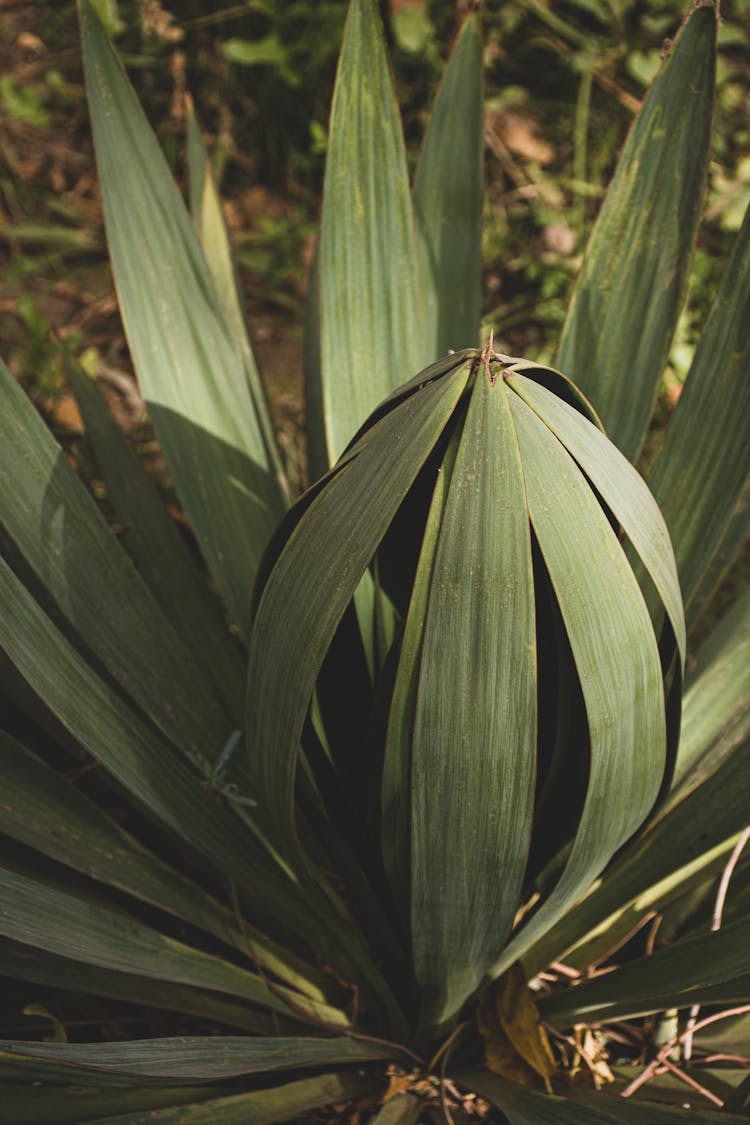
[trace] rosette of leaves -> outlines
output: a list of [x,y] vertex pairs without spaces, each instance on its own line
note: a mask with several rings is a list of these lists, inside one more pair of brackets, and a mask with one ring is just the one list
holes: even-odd
[[[685,630],[679,588],[668,534],[655,502],[637,472],[602,433],[590,406],[559,373],[496,353],[489,342],[483,352],[458,352],[421,373],[374,412],[332,470],[292,508],[264,559],[249,662],[248,766],[259,822],[305,884],[306,817],[324,818],[356,854],[382,909],[399,920],[409,969],[399,991],[421,1040],[429,1047],[481,985],[512,964],[578,897],[645,818],[668,780],[676,743]],[[532,917],[508,945],[516,915],[550,862],[549,891]],[[656,590],[652,612],[663,633],[660,644],[627,554],[627,543]],[[376,667],[369,666],[358,623],[371,612]]]
[[[109,524],[13,377],[0,365],[1,683],[8,721],[0,738],[0,947],[8,1008],[47,1012],[56,1042],[2,1041],[0,1071],[4,1111],[16,1123],[266,1122],[305,1119],[323,1106],[351,1103],[382,1122],[429,1120],[464,1094],[479,1092],[515,1125],[532,1122],[711,1121],[712,1109],[682,1110],[686,1088],[658,1076],[632,1100],[616,1096],[636,1075],[637,1053],[622,1048],[623,1022],[705,1004],[713,1023],[696,1031],[688,1069],[728,1122],[746,1106],[745,1075],[714,1060],[749,1055],[748,863],[736,866],[720,929],[711,929],[717,888],[747,820],[750,600],[739,597],[693,655],[690,640],[747,533],[750,220],[745,221],[648,485],[666,518],[687,617],[689,659],[678,750],[673,745],[681,665],[681,615],[669,545],[647,489],[633,471],[684,299],[709,156],[716,41],[714,7],[693,9],[636,118],[590,241],[555,360],[587,397],[553,369],[479,350],[482,184],[482,59],[478,17],[470,15],[456,40],[410,181],[384,38],[373,0],[351,0],[332,109],[321,227],[305,346],[308,448],[318,483],[292,508],[210,165],[194,115],[189,120],[190,214],[91,3],[80,0],[83,54],[109,247],[125,330],[143,394],[201,557],[186,544],[91,383],[71,362],[71,376],[107,493]],[[569,1048],[594,1039],[609,1056],[611,1091],[582,1092]],[[556,1046],[551,1062],[542,1049],[527,978]],[[645,946],[627,938],[657,915],[662,925]],[[627,1024],[632,1041],[648,1041],[648,1024]],[[499,1047],[492,1007],[513,1049]],[[93,1042],[77,1042],[82,1014]]]

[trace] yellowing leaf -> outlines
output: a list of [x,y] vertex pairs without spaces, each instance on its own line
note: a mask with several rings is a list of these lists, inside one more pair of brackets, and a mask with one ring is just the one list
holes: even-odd
[[546,1089],[550,1091],[549,1079],[556,1069],[554,1056],[520,963],[516,962],[507,972],[481,994],[478,1015],[479,1029],[485,1041],[485,1061],[490,1070],[524,1085],[536,1085],[536,1075],[543,1079]]

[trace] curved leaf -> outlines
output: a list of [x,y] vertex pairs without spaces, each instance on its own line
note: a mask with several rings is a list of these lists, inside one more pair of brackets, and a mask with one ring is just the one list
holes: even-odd
[[[571,457],[523,400],[513,393],[510,398],[521,450],[531,520],[561,612],[579,676],[589,726],[590,772],[585,804],[566,866],[554,890],[504,951],[493,973],[497,973],[521,956],[577,900],[618,849],[645,819],[658,795],[665,767],[666,729],[661,668],[652,626],[638,584],[605,514]],[[606,570],[591,561],[604,557],[608,560]]]
[[[74,737],[156,818],[222,868],[263,915],[272,915],[295,933],[312,940],[317,931],[316,922],[302,906],[299,895],[249,831],[172,751],[168,744],[123,701],[120,694],[99,678],[47,617],[5,562],[0,558],[0,602],[6,609],[0,617],[0,644],[26,681]],[[324,941],[318,932],[315,941]]]
[[0,362],[3,409],[0,421],[0,520],[22,554],[86,644],[123,688],[178,748],[206,770],[221,749],[231,728],[230,720],[180,638],[116,539],[63,453],[8,369]]
[[[300,736],[317,676],[335,629],[394,514],[454,408],[468,377],[468,368],[459,366],[453,375],[429,384],[395,411],[376,422],[315,497],[283,549],[263,591],[256,616],[250,649],[249,682],[252,687],[247,703],[247,746],[251,748],[248,763],[262,822],[287,858],[296,851],[293,800]],[[377,468],[379,488],[375,496],[371,485]],[[279,678],[276,669],[284,667],[285,675]]]
[[750,664],[750,594],[731,610],[697,655],[697,671],[684,699],[680,751],[674,785],[647,831],[626,849],[591,893],[529,950],[524,960],[528,972],[537,972],[554,959],[564,958],[580,969],[618,942],[646,914],[687,889],[693,881],[711,873],[728,845],[728,838],[743,828],[748,820],[747,795],[750,772]]
[[99,967],[225,993],[288,1016],[292,1014],[324,1022],[331,1027],[348,1025],[347,1017],[334,1009],[280,986],[271,989],[265,978],[174,940],[120,912],[110,911],[72,895],[10,871],[0,870],[0,933],[15,941],[37,947],[63,957],[86,960]]
[[531,834],[537,728],[535,615],[530,538],[522,469],[504,380],[492,385],[481,367],[476,376],[437,537],[416,692],[411,770],[411,929],[415,973],[422,991],[422,1022],[432,1028],[453,1015],[486,976],[511,928],[518,905]]
[[254,960],[286,982],[318,1000],[324,999],[318,974],[245,921],[241,930],[231,911],[128,834],[87,796],[8,735],[0,731],[0,785],[4,794],[0,810],[0,831],[60,863],[155,906],[213,934],[246,956],[250,939]]
[[107,1086],[139,1086],[162,1085],[167,1081],[178,1085],[220,1081],[252,1074],[266,1074],[299,1068],[361,1063],[390,1057],[389,1046],[346,1038],[317,1038],[211,1036],[156,1039],[110,1043],[46,1043],[0,1041],[0,1081],[6,1082],[26,1078],[59,1085],[76,1084]]
[[246,379],[244,361],[228,329],[205,262],[176,185],[134,92],[89,1],[80,0],[79,7],[88,96],[111,256],[124,325],[144,396],[187,514],[235,624],[245,633],[249,630],[249,603],[253,577],[260,555],[286,505]]
[[0,936],[0,950],[4,976],[53,988],[63,988],[77,993],[113,999],[159,1011],[179,1012],[255,1035],[295,1034],[299,1032],[299,1020],[282,1018],[279,1014],[250,1007],[245,1000],[235,999],[228,995],[162,980],[103,968],[15,942]]
[[[379,1083],[374,1079],[352,1075],[329,1074],[322,1076],[298,1080],[275,1088],[208,1100],[195,1105],[160,1111],[158,1120],[166,1125],[270,1125],[291,1120],[326,1105],[345,1102],[371,1095],[378,1089]],[[144,1113],[101,1117],[90,1121],[88,1125],[153,1125],[154,1114]]]
[[440,525],[460,435],[457,431],[450,440],[436,480],[424,533],[408,611],[402,635],[397,669],[391,697],[384,751],[381,791],[381,835],[384,863],[394,903],[404,917],[408,918],[411,895],[411,872],[403,858],[410,854],[411,812],[410,792],[412,739],[425,620]]
[[67,370],[97,464],[106,482],[108,498],[122,526],[121,540],[173,625],[179,631],[195,662],[224,700],[228,715],[235,721],[244,691],[244,671],[238,649],[230,635],[218,601],[212,601],[206,583],[156,487],[91,382],[74,363],[68,363]]
[[288,499],[288,486],[277,441],[273,422],[254,347],[237,264],[212,166],[207,156],[192,100],[188,97],[186,107],[191,214],[214,287],[216,298],[235,346],[242,359],[257,423],[263,438],[270,467],[275,475],[283,495]]
[[686,784],[692,787],[696,784],[695,770],[699,771],[708,754],[720,762],[730,748],[740,741],[750,722],[750,591],[746,591],[736,604],[728,611],[698,652],[683,702],[682,731],[673,787],[675,795],[679,795],[679,787]]
[[585,252],[584,262],[566,319],[555,365],[570,374],[598,411],[611,439],[632,462],[638,454],[666,362],[685,293],[707,172],[714,96],[717,13],[711,5],[693,8],[631,129],[613,180]]
[[673,1007],[687,1007],[715,997],[714,986],[726,986],[728,996],[744,1003],[750,999],[750,918],[743,917],[714,932],[694,933],[655,953],[632,962],[616,970],[540,1000],[539,1005],[543,1018],[557,1028],[583,1022],[604,1022],[643,1015]]
[[719,550],[750,472],[750,443],[747,438],[750,409],[750,333],[748,329],[748,309],[750,305],[750,213],[748,209],[710,316],[701,337],[687,378],[649,484],[664,514],[673,541],[686,605],[690,607],[714,554]]
[[650,1103],[639,1094],[636,1098],[628,1100],[605,1093],[574,1089],[569,1097],[554,1096],[523,1087],[490,1073],[478,1071],[463,1071],[459,1076],[460,1083],[474,1089],[502,1110],[510,1125],[631,1125],[681,1125],[708,1125],[712,1122],[738,1125],[747,1119],[720,1112],[693,1111]]
[[668,614],[678,644],[681,660],[684,667],[686,644],[684,614],[673,550],[663,517],[646,484],[630,463],[594,424],[542,386],[519,374],[510,374],[507,381],[559,439],[576,460],[621,525],[651,577]]
[[78,1125],[92,1120],[92,1115],[116,1113],[121,1115],[120,1120],[131,1121],[130,1114],[149,1111],[151,1123],[162,1108],[193,1102],[197,1098],[210,1096],[211,1090],[197,1086],[191,1090],[176,1088],[137,1090],[93,1090],[85,1088],[48,1088],[37,1085],[19,1086],[9,1085],[2,1088],[5,1111],[12,1114],[13,1125]]

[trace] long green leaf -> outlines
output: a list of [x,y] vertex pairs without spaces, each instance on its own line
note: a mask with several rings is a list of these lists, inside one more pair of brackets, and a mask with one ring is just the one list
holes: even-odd
[[630,1125],[678,1125],[683,1122],[687,1125],[707,1125],[711,1122],[738,1125],[747,1119],[732,1114],[707,1112],[702,1109],[695,1111],[652,1104],[639,1095],[630,1101],[603,1093],[573,1091],[570,1097],[554,1096],[523,1087],[486,1071],[463,1071],[458,1077],[461,1084],[475,1090],[502,1110],[510,1125]]
[[440,525],[460,434],[456,432],[451,439],[442,461],[434,489],[424,533],[407,616],[403,632],[397,669],[391,698],[384,754],[381,790],[381,836],[384,862],[394,903],[407,921],[404,928],[408,931],[409,904],[411,899],[411,873],[403,858],[411,852],[411,808],[410,789],[412,738],[425,620]]
[[686,644],[684,614],[673,550],[664,520],[654,499],[640,475],[593,423],[533,379],[533,372],[526,367],[527,375],[515,374],[507,379],[512,387],[534,410],[574,457],[621,525],[651,577],[668,614],[684,666]]
[[374,0],[351,0],[337,77],[330,124],[319,253],[320,340],[323,419],[313,423],[324,427],[329,461],[333,463],[368,413],[403,379],[404,372],[419,371],[422,351],[417,290],[416,243],[401,121],[385,49],[380,18]]
[[619,941],[643,916],[681,892],[709,866],[713,869],[718,861],[715,850],[747,823],[747,782],[750,777],[750,660],[750,595],[746,595],[699,651],[694,679],[685,696],[680,747],[674,786],[647,832],[622,853],[600,884],[529,951],[524,959],[527,972],[536,973],[552,960],[564,957],[577,967],[583,967]]
[[[374,425],[312,502],[288,540],[263,591],[254,626],[250,653],[247,719],[247,745],[254,748],[248,765],[266,825],[281,849],[290,857],[295,853],[294,790],[300,736],[317,676],[335,629],[394,514],[454,408],[468,377],[468,369],[459,366],[453,376],[432,383]],[[377,494],[373,490],[373,479],[379,480]]]
[[425,625],[415,710],[411,776],[411,933],[416,977],[422,990],[422,1022],[428,1027],[438,1026],[455,1013],[486,976],[513,924],[526,865],[531,831],[536,746],[535,619],[530,537],[521,463],[504,381],[494,385],[480,368],[476,377],[439,530]]
[[748,439],[748,419],[750,415],[750,335],[747,320],[750,303],[750,212],[749,208],[710,316],[703,333],[650,483],[668,524],[675,549],[684,598],[689,606],[715,553],[719,550],[750,471],[750,443]]
[[201,575],[191,554],[168,512],[155,484],[131,449],[124,435],[90,381],[75,364],[69,363],[68,373],[97,463],[106,481],[108,498],[122,526],[121,539],[173,626],[178,630],[203,674],[221,695],[232,722],[238,712],[244,688],[244,672],[238,651],[230,635],[218,603],[211,600],[205,577]]
[[[255,1035],[299,1034],[299,1020],[281,1018],[278,1014],[251,1007],[246,1002],[217,992],[204,990],[151,977],[145,977],[99,967],[82,961],[56,955],[29,945],[23,945],[0,936],[0,951],[4,976],[54,989],[62,988],[80,995],[103,997],[161,1011],[182,1013]],[[144,1014],[136,1011],[139,1018]]]
[[231,619],[245,634],[249,629],[249,606],[253,577],[262,551],[286,504],[274,471],[271,456],[245,376],[244,361],[228,329],[205,262],[176,185],[134,93],[89,0],[80,0],[84,65],[110,252],[126,333],[151,417],[191,524],[227,604]]
[[695,771],[711,756],[721,762],[728,751],[746,736],[750,722],[750,591],[747,591],[725,615],[698,652],[695,667],[689,680],[683,703],[682,731],[673,787],[676,797],[684,784],[693,787],[696,783]]
[[232,912],[136,841],[78,789],[8,735],[0,731],[0,783],[4,796],[0,809],[0,831],[58,862],[152,904],[212,934],[247,955],[249,938],[255,960],[290,985],[321,1001],[323,997],[319,975],[245,921],[241,930]]
[[632,462],[638,454],[668,354],[685,293],[707,171],[713,110],[717,14],[712,6],[693,8],[631,129],[614,178],[587,247],[582,268],[565,323],[555,365],[571,376],[601,415],[610,438]]
[[0,784],[4,795],[0,811],[0,831],[49,857],[105,884],[114,886],[203,928],[240,949],[244,948],[236,923],[228,909],[222,908],[198,887],[144,848],[84,794],[10,736],[0,731]]
[[571,457],[523,400],[513,393],[510,399],[521,450],[531,520],[567,632],[582,689],[589,729],[590,753],[588,790],[572,847],[564,871],[551,894],[503,952],[496,971],[506,967],[523,954],[576,901],[617,850],[645,819],[659,792],[665,767],[666,733],[663,686],[657,648],[649,616],[634,575],[603,510]]
[[0,362],[3,409],[0,419],[0,520],[22,554],[86,644],[138,705],[191,760],[206,768],[221,749],[231,729],[230,719],[200,672],[183,643],[117,541],[56,442],[7,368]]
[[268,860],[251,834],[229,810],[222,806],[218,797],[207,791],[165,742],[89,666],[50,621],[4,561],[0,559],[0,602],[7,610],[0,617],[0,643],[14,665],[65,727],[144,807],[223,870],[255,904],[260,916],[271,915],[303,938],[321,941],[314,918],[301,908],[300,897],[275,864]]
[[223,1081],[253,1074],[266,1074],[307,1067],[326,1067],[332,1064],[353,1064],[389,1058],[388,1046],[346,1038],[315,1039],[311,1038],[213,1036],[206,1037],[155,1039],[109,1043],[38,1043],[0,1040],[0,1082],[15,1082],[24,1078],[58,1085],[77,1084],[100,1086],[159,1086],[169,1082],[176,1085]]
[[[298,1080],[275,1088],[208,1100],[195,1105],[161,1111],[157,1120],[165,1125],[267,1125],[302,1118],[311,1111],[328,1104],[345,1102],[373,1094],[380,1084],[375,1079],[345,1074],[328,1074],[323,1076]],[[101,1117],[90,1121],[88,1125],[153,1125],[154,1114],[145,1113]]]
[[424,334],[423,366],[449,351],[479,344],[481,285],[481,235],[483,187],[483,114],[482,49],[478,15],[467,17],[447,65],[430,118],[416,170],[413,199],[418,248],[419,288]]
[[18,1086],[3,1087],[3,1112],[8,1114],[7,1120],[15,1125],[80,1125],[104,1114],[116,1113],[126,1121],[132,1120],[131,1114],[149,1113],[151,1122],[157,1120],[161,1110],[210,1096],[211,1090],[197,1086],[191,1090],[176,1088],[137,1090],[95,1090],[84,1088],[51,1088],[38,1085]]
[[[254,749],[247,764],[264,829],[307,886],[308,864],[297,837],[294,798],[300,738],[318,674],[336,628],[395,513],[450,416],[468,378],[468,366],[459,364],[453,373],[427,385],[392,412],[381,418],[345,456],[311,503],[300,502],[304,513],[281,553],[263,591],[254,624],[250,650],[246,744]],[[351,930],[346,942],[355,950],[356,933]],[[368,974],[375,968],[364,962]]]
[[750,538],[750,472],[742,486],[734,509],[726,526],[723,537],[712,557],[692,598],[686,614],[689,631],[699,622],[726,580],[730,581],[734,563],[738,564],[739,575],[742,575],[742,549]]
[[744,916],[714,932],[694,933],[655,953],[632,962],[616,970],[554,995],[541,999],[539,1003],[542,1017],[556,1027],[563,1027],[582,1022],[604,1022],[643,1015],[673,1007],[686,1007],[714,998],[717,986],[737,1001],[747,1002],[750,997],[750,918]]
[[[269,462],[284,494],[288,499],[288,486],[276,438],[273,422],[254,347],[237,264],[211,163],[208,158],[192,101],[188,99],[186,108],[190,181],[191,212],[222,314],[237,349],[241,356],[257,422],[264,440]],[[194,182],[196,176],[200,177],[199,183]]]
[[121,913],[110,911],[11,871],[0,870],[0,933],[16,941],[43,949],[62,957],[85,959],[100,967],[221,992],[288,1016],[293,1011],[284,998],[293,999],[296,1014],[309,1014],[330,1026],[346,1026],[347,1019],[342,1013],[278,986],[272,990],[263,977],[169,938]]

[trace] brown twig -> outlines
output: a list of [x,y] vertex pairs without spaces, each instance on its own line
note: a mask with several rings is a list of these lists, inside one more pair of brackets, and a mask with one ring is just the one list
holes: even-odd
[[650,956],[653,954],[655,945],[656,937],[662,921],[663,916],[660,914],[656,914],[653,918],[653,922],[649,930],[646,942],[645,956]]
[[[711,933],[719,930],[722,924],[723,912],[730,881],[733,873],[742,853],[750,838],[750,825],[741,833],[724,868],[717,891],[711,923]],[[688,1062],[692,1056],[693,1037],[695,1026],[700,1010],[700,1005],[696,1004],[691,1007],[686,1027],[686,1036],[683,1049],[683,1058]]]
[[611,946],[591,962],[587,968],[586,973],[586,977],[593,977],[596,973],[598,967],[612,956],[620,949],[646,925],[656,917],[656,911],[649,911],[634,923],[634,925]]
[[724,1102],[696,1080],[668,1059],[664,1059],[663,1064],[664,1069],[673,1073],[682,1081],[715,1105],[721,1108],[724,1104]]
[[[666,1060],[675,1047],[683,1042],[688,1033],[687,1029],[679,1035],[673,1037],[662,1045],[657,1055],[639,1075],[622,1091],[620,1096],[625,1098],[630,1097],[656,1074],[661,1066],[666,1065]],[[750,1003],[731,1009],[727,1009],[707,1017],[695,1024],[692,1029],[693,1033],[715,1022],[735,1016],[747,1014],[750,1010]]]

